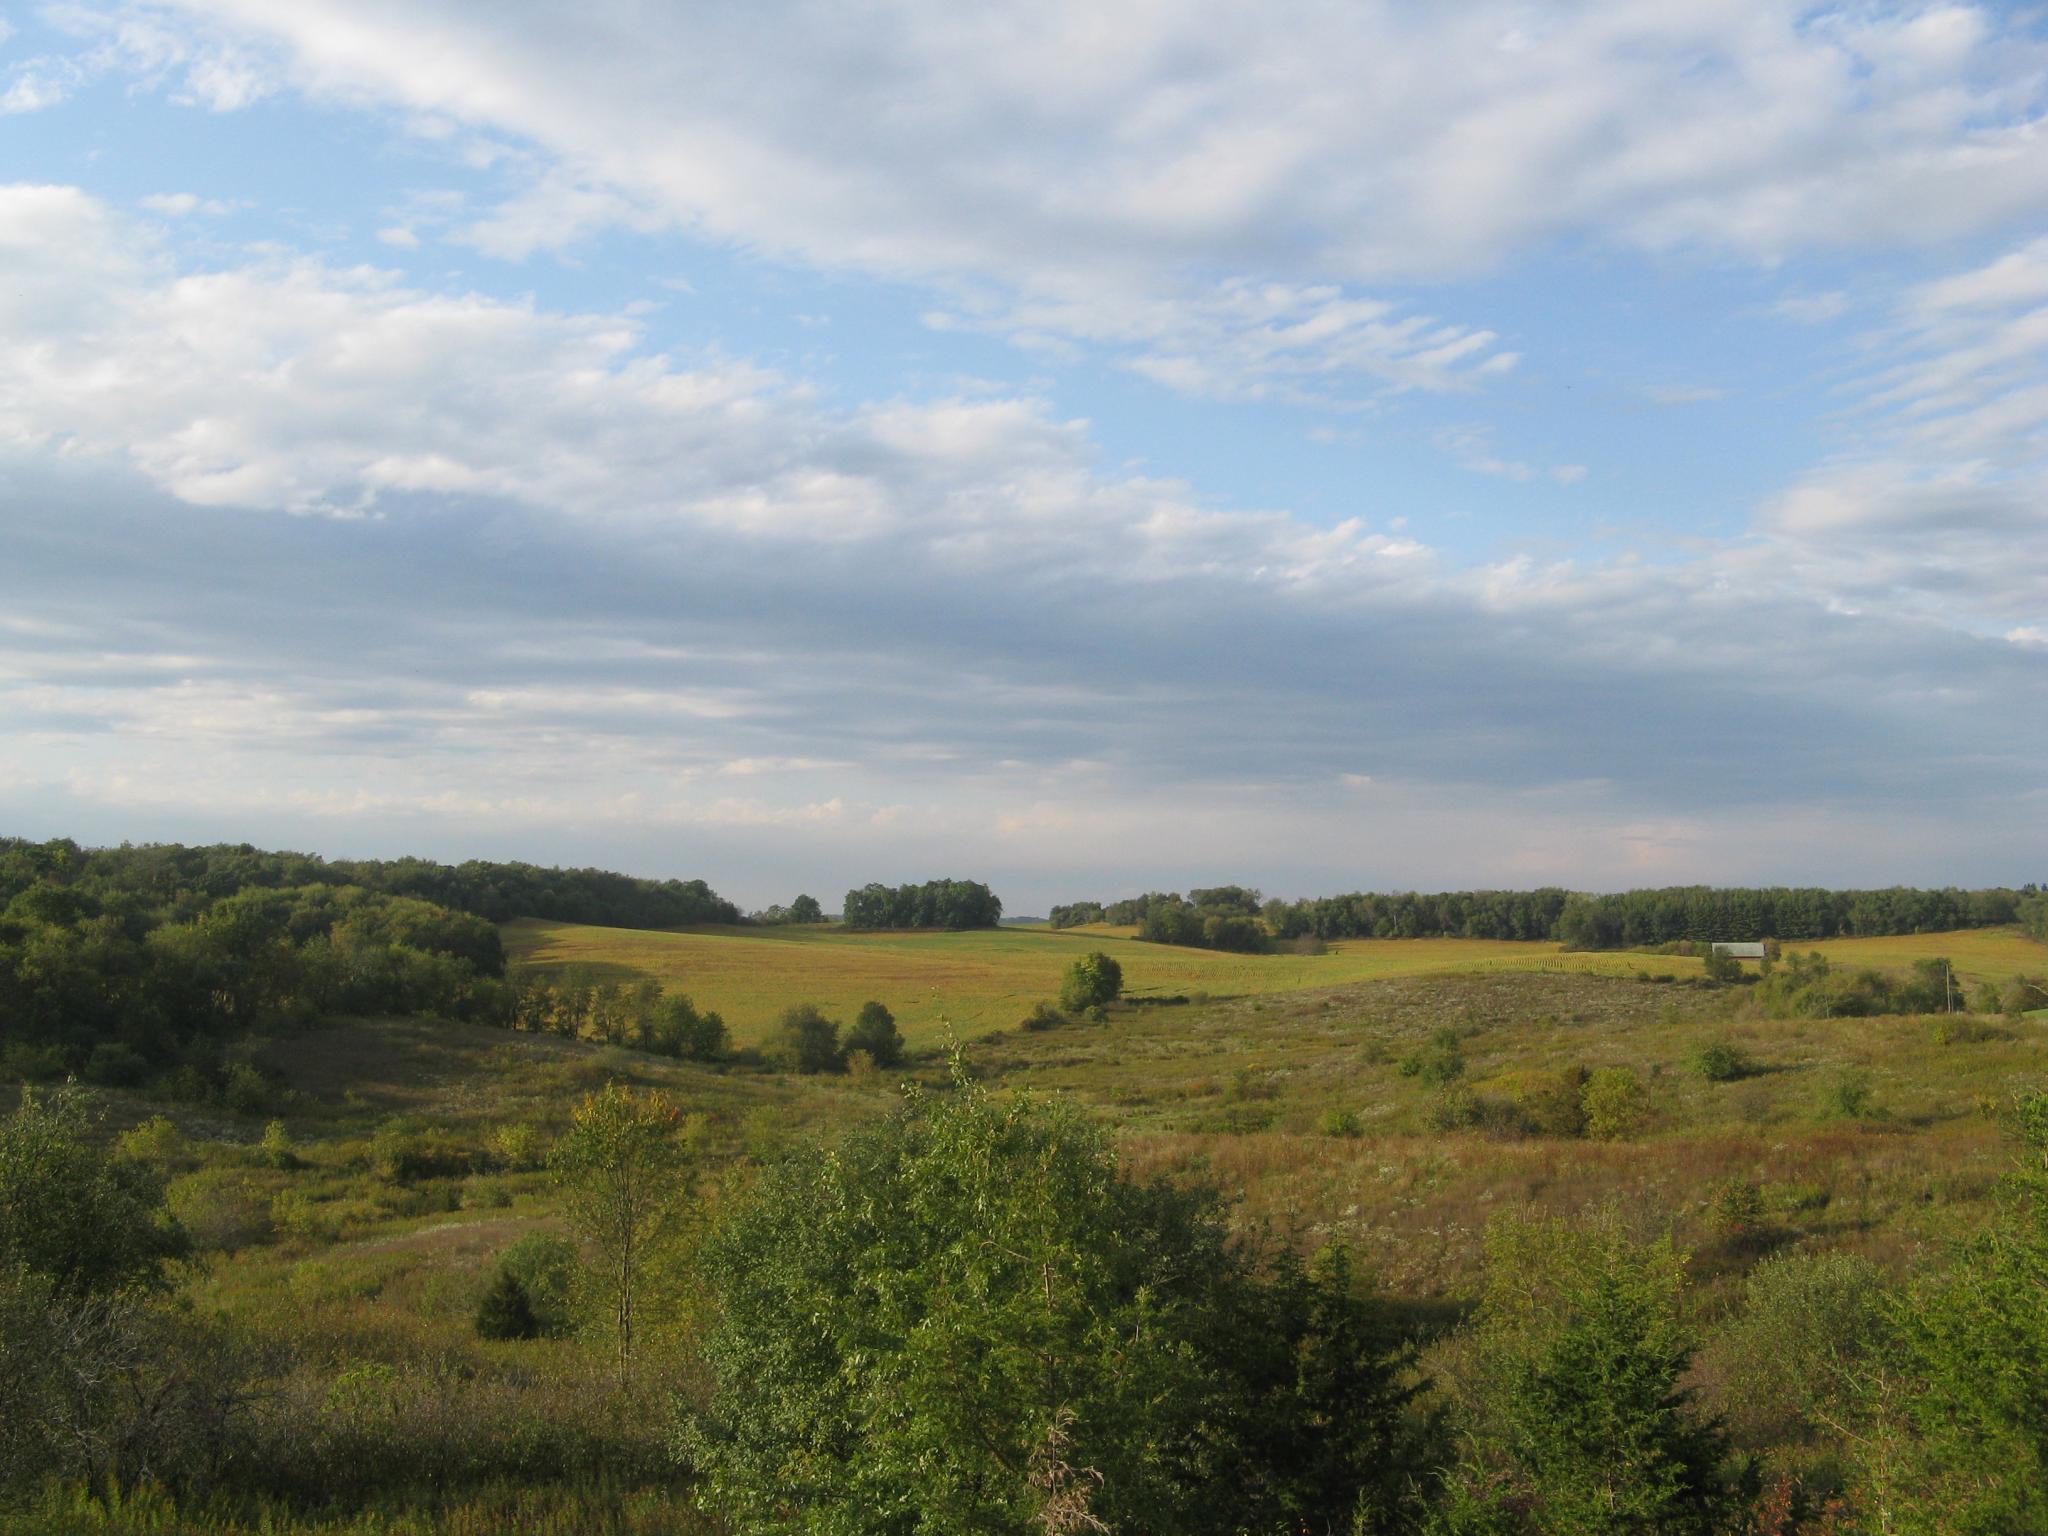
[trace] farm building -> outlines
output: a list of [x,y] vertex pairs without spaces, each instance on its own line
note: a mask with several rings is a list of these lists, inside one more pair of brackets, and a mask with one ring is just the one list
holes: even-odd
[[1735,959],[1761,962],[1767,957],[1766,945],[1762,942],[1715,942],[1712,951],[1717,955],[1727,956]]

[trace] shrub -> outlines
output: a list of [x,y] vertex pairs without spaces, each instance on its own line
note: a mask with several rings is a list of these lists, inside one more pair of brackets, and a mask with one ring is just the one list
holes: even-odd
[[302,1162],[282,1120],[272,1120],[267,1125],[259,1145],[260,1153],[264,1161],[274,1168],[282,1170],[292,1170],[301,1167]]
[[148,1075],[149,1063],[133,1046],[117,1041],[104,1041],[95,1045],[87,1059],[82,1074],[86,1081],[100,1086],[119,1087],[133,1087],[143,1082]]
[[1607,1067],[1591,1073],[1582,1092],[1586,1136],[1596,1140],[1626,1140],[1638,1133],[1648,1113],[1648,1094],[1634,1071],[1625,1067]]
[[898,1065],[903,1057],[904,1042],[891,1011],[879,1001],[871,1000],[863,1004],[853,1026],[846,1034],[844,1045],[849,1053],[858,1051],[867,1053],[874,1068],[888,1068]]
[[1703,973],[1708,980],[1717,983],[1731,983],[1740,980],[1743,973],[1740,961],[1734,957],[1709,946],[1703,960]]
[[1825,1088],[1824,1107],[1829,1115],[1836,1118],[1854,1119],[1863,1117],[1870,1109],[1873,1089],[1869,1073],[1860,1068],[1846,1067],[1837,1071],[1829,1080]]
[[1446,1028],[1434,1032],[1426,1044],[1400,1059],[1397,1065],[1400,1075],[1417,1078],[1427,1087],[1442,1088],[1463,1075],[1466,1067],[1457,1031]]
[[1316,1121],[1316,1130],[1321,1135],[1337,1138],[1358,1138],[1362,1133],[1362,1125],[1358,1115],[1352,1109],[1332,1108],[1324,1112]]
[[1042,1031],[1064,1026],[1069,1022],[1066,1016],[1049,1002],[1041,1001],[1020,1022],[1020,1027],[1029,1031]]
[[680,1425],[678,1452],[698,1472],[705,1500],[740,1530],[869,1530],[880,1508],[905,1512],[904,1529],[971,1532],[1066,1530],[1214,1532],[1398,1527],[1412,1474],[1429,1470],[1409,1440],[1402,1357],[1379,1344],[1340,1251],[1304,1265],[1281,1252],[1268,1265],[1229,1239],[1214,1196],[1122,1175],[1106,1136],[1078,1111],[1057,1103],[997,1102],[965,1083],[944,1098],[913,1093],[898,1116],[772,1169],[711,1237],[702,1269],[714,1300],[703,1354],[713,1383],[709,1407]]
[[1746,1444],[1782,1444],[1813,1440],[1822,1417],[1841,1423],[1857,1416],[1864,1363],[1884,1338],[1888,1286],[1882,1272],[1865,1258],[1836,1252],[1792,1252],[1762,1260],[1744,1281],[1742,1309],[1724,1323],[1702,1352],[1702,1369],[1718,1383],[1722,1407]]
[[287,1190],[279,1193],[272,1199],[269,1214],[273,1227],[288,1238],[308,1242],[330,1242],[339,1234],[339,1220],[323,1204],[296,1190]]
[[1638,1246],[1605,1221],[1588,1229],[1557,1223],[1501,1223],[1488,1232],[1486,1285],[1475,1333],[1475,1417],[1468,1466],[1453,1499],[1464,1532],[1539,1532],[1546,1536],[1714,1536],[1731,1529],[1741,1492],[1725,1435],[1696,1406],[1685,1382],[1694,1346],[1679,1311],[1681,1260],[1667,1242]]
[[1103,1006],[1115,1001],[1122,993],[1123,979],[1120,965],[1114,958],[1100,951],[1093,951],[1076,959],[1068,968],[1062,980],[1060,995],[1061,1006],[1071,1012]]
[[220,1098],[223,1105],[233,1113],[252,1116],[262,1112],[267,1107],[270,1097],[270,1086],[255,1067],[246,1062],[236,1064],[228,1071],[220,1091]]
[[1716,1228],[1725,1239],[1739,1248],[1761,1245],[1768,1238],[1770,1227],[1762,1190],[1755,1182],[1738,1179],[1724,1184],[1715,1197],[1714,1212]]
[[181,1132],[167,1117],[157,1114],[122,1135],[116,1141],[116,1156],[164,1170],[183,1163],[189,1155],[189,1145]]
[[1538,1135],[1562,1138],[1578,1138],[1586,1133],[1586,1114],[1583,1095],[1590,1074],[1585,1067],[1576,1065],[1541,1079],[1531,1087],[1523,1102],[1524,1117],[1530,1131]]
[[501,1267],[479,1302],[473,1320],[473,1329],[480,1338],[503,1341],[531,1339],[538,1336],[541,1330],[523,1285],[515,1274]]
[[268,1241],[272,1238],[271,1201],[267,1193],[239,1169],[209,1168],[188,1175],[169,1185],[166,1200],[171,1213],[199,1250],[231,1252]]
[[843,1065],[839,1041],[840,1025],[827,1017],[813,1004],[801,1003],[788,1008],[780,1018],[770,1054],[782,1070],[809,1075],[841,1071]]
[[1424,1123],[1430,1130],[1444,1132],[1471,1128],[1481,1119],[1482,1107],[1478,1098],[1466,1084],[1453,1082],[1444,1085],[1424,1109]]
[[517,1279],[540,1333],[555,1336],[569,1331],[572,1319],[572,1295],[578,1260],[574,1245],[558,1234],[534,1231],[518,1239],[500,1255],[499,1270]]
[[1691,1059],[1695,1070],[1709,1082],[1720,1083],[1739,1080],[1751,1072],[1752,1066],[1746,1055],[1732,1043],[1722,1040],[1704,1042],[1696,1048]]
[[547,1137],[540,1127],[529,1121],[517,1121],[501,1124],[490,1133],[486,1144],[491,1155],[503,1168],[511,1171],[525,1171],[539,1168],[545,1162]]
[[136,1161],[108,1156],[98,1141],[98,1119],[80,1092],[67,1086],[47,1095],[25,1089],[19,1107],[0,1120],[0,1275],[15,1269],[45,1279],[56,1295],[80,1297],[162,1285],[166,1264],[188,1250],[185,1232],[164,1217],[165,1189],[159,1175]]

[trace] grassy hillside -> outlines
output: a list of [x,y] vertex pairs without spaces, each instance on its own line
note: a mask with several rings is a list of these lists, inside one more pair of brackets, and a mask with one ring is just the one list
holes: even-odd
[[[1159,948],[1099,934],[637,933],[532,923],[511,928],[513,949],[527,961],[600,963],[661,976],[753,1030],[797,997],[841,1008],[881,995],[928,1041],[945,1011],[961,1021],[970,1071],[997,1086],[1056,1092],[1102,1117],[1134,1167],[1212,1181],[1237,1200],[1237,1218],[1311,1243],[1338,1235],[1425,1335],[1460,1318],[1479,1281],[1482,1233],[1497,1213],[1616,1211],[1645,1234],[1670,1228],[1692,1255],[1690,1303],[1710,1337],[1696,1376],[1711,1407],[1724,1390],[1714,1331],[1738,1304],[1741,1278],[1765,1251],[1844,1249],[1898,1272],[1986,1221],[2009,1152],[1996,1118],[2014,1085],[2048,1081],[2048,1021],[1902,1018],[1771,1021],[1754,1016],[1746,989],[1686,985],[1692,962],[1449,941],[1352,943],[1323,956],[1237,957]],[[891,1103],[891,1083],[693,1066],[585,1042],[432,1021],[365,1019],[250,1044],[273,1097],[241,1114],[113,1093],[114,1131],[164,1112],[176,1125],[131,1147],[172,1177],[171,1202],[203,1250],[182,1284],[202,1315],[228,1319],[256,1366],[264,1407],[249,1478],[290,1501],[452,1500],[446,1529],[681,1529],[661,1391],[687,1377],[694,1287],[678,1275],[660,1312],[645,1396],[620,1401],[607,1384],[602,1340],[481,1341],[470,1320],[502,1254],[524,1235],[561,1228],[544,1154],[583,1095],[614,1079],[663,1088],[697,1117],[705,1208],[793,1139],[828,1136]],[[1212,993],[1206,1002],[1115,1008],[1107,1021],[1035,1033],[1001,1027],[1054,985],[1068,959],[1094,945],[1113,947],[1141,991]],[[1624,1071],[1636,1087],[1633,1119],[1612,1139],[1546,1130],[1532,1118],[1550,1088],[1577,1069]],[[2042,969],[2043,950],[2014,936],[1947,936],[1834,949],[1843,961],[1944,952],[1975,976]],[[24,1529],[168,1529],[94,1513]],[[292,1147],[283,1159],[258,1144],[267,1119],[281,1116]],[[1732,1051],[1737,1069],[1716,1081],[1699,1065],[1709,1044]],[[1430,1053],[1458,1058],[1452,1075],[1413,1070]],[[944,1064],[926,1057],[911,1072],[942,1085]],[[1739,1228],[1728,1217],[1731,1189],[1749,1202]]]
[[[1327,954],[1247,956],[1140,943],[1128,928],[1012,928],[955,933],[870,933],[832,927],[740,928],[647,931],[524,920],[504,925],[505,944],[515,967],[589,966],[622,978],[651,976],[725,1016],[737,1044],[755,1043],[787,1005],[807,1000],[846,1020],[870,997],[888,1004],[911,1046],[938,1044],[949,1021],[962,1038],[1016,1023],[1036,1001],[1056,995],[1061,975],[1076,956],[1096,948],[1112,953],[1123,967],[1128,994],[1140,998],[1203,994],[1216,998],[1254,996],[1404,977],[1505,970],[1620,977],[1698,976],[1700,963],[1689,958],[1616,952],[1566,953],[1549,944],[1453,939],[1336,941]],[[1844,964],[1902,968],[1925,954],[1948,954],[1965,980],[2001,979],[2048,966],[2048,953],[2013,929],[1829,942],[1813,945]]]
[[1036,1001],[1056,996],[1062,974],[1077,956],[1097,948],[1113,953],[1124,970],[1127,993],[1136,997],[1257,995],[1383,978],[1497,967],[1631,974],[1645,965],[1661,975],[1697,971],[1697,962],[1661,957],[1561,954],[1552,946],[1476,940],[1340,941],[1325,955],[1246,956],[1141,943],[1116,930],[997,929],[957,933],[861,933],[835,928],[628,930],[522,920],[504,926],[506,947],[514,966],[589,966],[622,978],[651,976],[723,1015],[740,1045],[755,1042],[791,1002],[808,1001],[847,1019],[870,997],[887,1003],[912,1046],[940,1042],[949,1020],[962,1037],[1016,1023]]

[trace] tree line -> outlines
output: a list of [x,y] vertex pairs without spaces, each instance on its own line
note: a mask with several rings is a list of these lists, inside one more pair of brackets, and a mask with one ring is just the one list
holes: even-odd
[[521,917],[604,926],[654,928],[741,922],[741,911],[699,879],[654,881],[596,869],[545,868],[522,862],[469,861],[452,866],[412,857],[390,860],[329,860],[310,854],[260,850],[248,844],[209,845],[149,844],[87,849],[67,838],[38,843],[19,838],[0,838],[0,907],[31,883],[59,883],[102,895],[119,893],[186,919],[212,903],[251,888],[279,890],[319,885],[355,887],[392,896],[412,897],[498,923]]
[[44,879],[18,889],[0,908],[0,1014],[9,1025],[0,1044],[0,1071],[28,1079],[73,1072],[107,1084],[127,1084],[180,1068],[200,1086],[220,1076],[218,1041],[231,1034],[296,1025],[335,1013],[432,1013],[451,1018],[495,1018],[507,1008],[504,953],[494,924],[420,900],[341,885],[248,888],[217,900],[153,905],[144,894],[101,881],[66,884]]
[[983,883],[965,880],[939,879],[892,887],[875,882],[847,892],[842,909],[842,923],[851,930],[940,929],[957,931],[998,926],[1003,902]]
[[2048,942],[2048,897],[2031,885],[2015,889],[1873,889],[1672,887],[1586,895],[1552,887],[1528,891],[1360,893],[1296,900],[1261,900],[1259,892],[1238,885],[1147,895],[1108,903],[1089,901],[1054,906],[1049,916],[1055,929],[1097,923],[1138,926],[1141,939],[1200,947],[1257,950],[1268,940],[1446,937],[1557,942],[1574,949],[1650,948],[1666,944],[1815,939],[1936,932],[2019,923]]

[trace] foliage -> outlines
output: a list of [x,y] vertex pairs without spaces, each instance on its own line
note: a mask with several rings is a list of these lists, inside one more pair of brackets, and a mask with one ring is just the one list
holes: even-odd
[[1905,1413],[1914,1438],[1896,1493],[1901,1528],[1983,1536],[2048,1528],[2048,1095],[2026,1091],[2016,1097],[2010,1123],[2022,1146],[1998,1221],[1961,1243],[1950,1266],[1922,1277],[1889,1308],[1905,1377],[1913,1385]]
[[1749,1445],[1810,1443],[1842,1425],[1863,1429],[1860,1418],[1870,1363],[1887,1344],[1889,1289],[1884,1275],[1867,1259],[1846,1253],[1793,1251],[1764,1259],[1744,1279],[1741,1309],[1723,1324],[1702,1351],[1702,1365],[1720,1384],[1719,1398],[1731,1422]]
[[841,920],[850,929],[933,929],[958,930],[996,927],[1001,918],[1002,902],[983,883],[944,878],[915,885],[889,887],[874,883],[846,893]]
[[1117,1000],[1123,990],[1123,973],[1120,964],[1112,957],[1101,951],[1092,951],[1075,959],[1067,969],[1061,983],[1060,1004],[1063,1009],[1073,1012],[1106,1005]]
[[639,1092],[613,1083],[582,1101],[552,1158],[569,1223],[593,1252],[590,1281],[605,1303],[615,1343],[618,1375],[623,1383],[631,1367],[645,1281],[664,1244],[677,1235],[693,1182],[692,1158],[676,1106],[660,1092]]
[[1032,1009],[1020,1022],[1020,1028],[1029,1031],[1042,1031],[1062,1027],[1070,1023],[1067,1015],[1047,1001],[1042,1000],[1033,1005]]
[[578,1265],[575,1245],[555,1233],[535,1232],[522,1236],[499,1256],[499,1270],[517,1280],[540,1333],[551,1336],[568,1333],[571,1325],[572,1290]]
[[840,1025],[828,1018],[814,1004],[798,1003],[784,1011],[770,1049],[771,1056],[783,1070],[801,1074],[833,1073],[844,1069],[844,1056],[840,1041]]
[[24,1089],[20,1106],[0,1123],[0,1269],[16,1269],[46,1282],[55,1297],[92,1297],[134,1288],[155,1289],[166,1284],[166,1266],[189,1250],[186,1234],[165,1215],[162,1176],[139,1162],[109,1157],[94,1141],[95,1118],[81,1092],[68,1087],[47,1093]]
[[501,1341],[530,1339],[540,1335],[541,1326],[522,1282],[511,1270],[501,1267],[479,1302],[473,1321],[474,1331],[482,1338]]
[[1397,1064],[1401,1076],[1416,1078],[1426,1087],[1441,1089],[1463,1076],[1466,1068],[1458,1031],[1445,1028],[1434,1031],[1424,1045],[1402,1057]]
[[1598,1069],[1590,1074],[1582,1091],[1585,1135],[1594,1140],[1610,1141],[1630,1139],[1640,1131],[1649,1109],[1648,1094],[1633,1069],[1618,1066]]
[[1731,1042],[1717,1039],[1703,1042],[1692,1052],[1691,1063],[1700,1076],[1710,1082],[1723,1083],[1738,1080],[1749,1075],[1755,1068],[1745,1053]]
[[777,1166],[710,1240],[704,1267],[717,1307],[705,1350],[715,1389],[709,1408],[682,1425],[679,1447],[701,1473],[706,1501],[749,1531],[1022,1532],[1028,1529],[1230,1531],[1335,1520],[1383,1530],[1401,1502],[1405,1394],[1336,1257],[1308,1270],[1287,1263],[1264,1281],[1225,1240],[1211,1197],[1122,1177],[1102,1135],[1069,1109],[1022,1100],[999,1103],[964,1081],[942,1100],[912,1091],[900,1113],[829,1154],[815,1153]]
[[853,1026],[845,1033],[844,1046],[848,1054],[858,1051],[867,1053],[874,1067],[886,1069],[898,1065],[903,1058],[904,1042],[891,1011],[879,1001],[871,1000],[863,1004]]
[[1499,1223],[1489,1232],[1487,1281],[1475,1332],[1480,1368],[1464,1489],[1447,1529],[1554,1536],[1679,1536],[1732,1531],[1742,1489],[1722,1429],[1701,1413],[1684,1381],[1695,1346],[1678,1313],[1682,1261],[1666,1239],[1646,1245],[1630,1241],[1610,1219],[1582,1229],[1559,1223]]
[[1725,984],[1739,981],[1744,974],[1740,960],[1710,944],[1703,958],[1703,973],[1708,980]]

